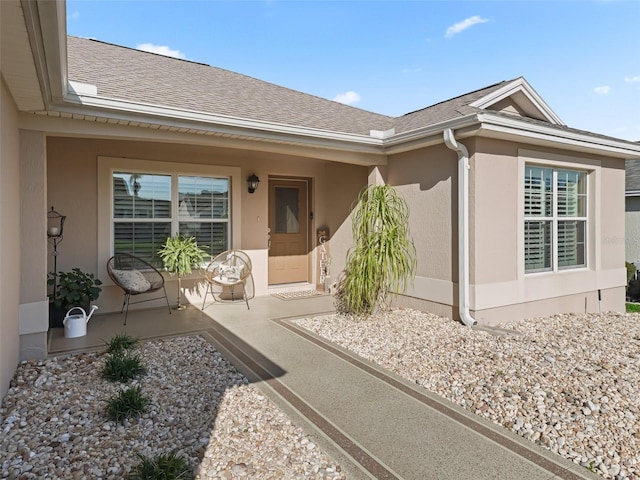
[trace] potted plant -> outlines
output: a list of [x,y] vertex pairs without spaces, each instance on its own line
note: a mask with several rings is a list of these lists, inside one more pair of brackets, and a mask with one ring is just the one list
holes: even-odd
[[181,305],[181,279],[183,275],[192,273],[192,268],[199,268],[208,252],[199,247],[195,238],[182,235],[177,235],[173,237],[168,237],[161,249],[157,252],[164,264],[167,271],[178,275],[178,300],[176,309],[180,310],[187,307]]
[[92,274],[83,272],[78,268],[73,268],[70,272],[48,273],[48,285],[55,287],[53,292],[50,296],[50,327],[62,327],[65,314],[70,308],[79,306],[88,311],[91,302],[97,299],[101,291],[102,282]]

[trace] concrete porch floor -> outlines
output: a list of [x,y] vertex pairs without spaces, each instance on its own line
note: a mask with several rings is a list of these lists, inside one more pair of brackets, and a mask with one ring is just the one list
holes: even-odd
[[[212,328],[214,320],[254,318],[270,318],[291,317],[333,311],[333,306],[330,295],[287,301],[269,296],[249,300],[250,311],[242,301],[212,303],[211,296],[207,300],[205,310],[201,310],[202,303],[190,304],[183,310],[172,309],[170,314],[168,308],[164,307],[141,309],[130,309],[127,320],[127,325],[124,325],[124,315],[118,312],[102,313],[96,311],[87,324],[87,336],[72,338],[64,338],[64,328],[51,328],[48,334],[48,352],[50,356],[100,350],[104,348],[106,342],[117,334],[125,333],[142,341],[202,332]],[[284,288],[274,289],[273,293],[292,290]]]
[[446,480],[524,478],[534,480],[562,479],[573,480],[598,478],[587,470],[461,408],[296,326],[291,319],[333,312],[333,298],[327,295],[286,301],[272,296],[258,297],[250,301],[250,310],[241,302],[212,304],[202,311],[195,305],[169,315],[167,308],[130,311],[126,328],[121,314],[96,315],[90,320],[86,337],[65,340],[62,329],[52,329],[49,340],[50,356],[104,348],[104,342],[116,334],[123,332],[144,340],[167,336],[199,334],[209,341],[257,387],[291,418],[293,423],[303,428],[325,452],[340,464],[348,479],[418,479],[435,478]]

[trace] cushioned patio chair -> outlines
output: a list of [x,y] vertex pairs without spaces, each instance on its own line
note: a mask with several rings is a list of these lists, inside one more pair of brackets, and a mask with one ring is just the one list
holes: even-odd
[[207,295],[211,293],[213,297],[214,301],[232,301],[244,299],[248,309],[250,309],[248,300],[254,296],[254,289],[251,260],[247,254],[240,250],[228,250],[219,254],[209,263],[204,272],[205,279],[207,283],[207,288],[203,302],[202,310],[205,309]]
[[[141,303],[160,299],[164,297],[171,315],[171,308],[167,296],[163,276],[157,269],[147,262],[130,254],[123,253],[117,254],[110,258],[107,263],[107,271],[108,275],[114,283],[124,291],[124,298],[122,308],[120,313],[125,312],[124,326],[126,325],[129,306],[131,304]],[[130,297],[151,293],[163,290],[163,296],[159,296],[152,298],[130,302]]]

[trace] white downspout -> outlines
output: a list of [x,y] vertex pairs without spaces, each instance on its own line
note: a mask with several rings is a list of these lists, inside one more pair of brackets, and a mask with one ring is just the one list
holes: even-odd
[[464,145],[457,143],[452,130],[449,128],[444,130],[444,141],[447,147],[457,153],[458,157],[458,248],[459,270],[459,314],[462,322],[467,326],[474,326],[478,322],[470,315],[469,300],[470,283],[469,278],[469,189],[468,185],[469,165],[469,154],[467,149]]

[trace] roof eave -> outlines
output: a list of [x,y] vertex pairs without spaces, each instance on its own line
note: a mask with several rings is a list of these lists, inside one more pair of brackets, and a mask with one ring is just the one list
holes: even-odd
[[456,130],[456,135],[462,138],[472,136],[479,124],[477,113],[476,113],[448,120],[395,135],[384,141],[384,149],[387,154],[395,154],[426,147],[443,142],[442,132],[449,128]]
[[282,140],[282,136],[333,141],[360,147],[380,147],[383,140],[372,136],[311,128],[229,116],[213,114],[142,103],[138,103],[101,97],[80,95],[73,93],[67,93],[64,105],[52,108],[54,110],[79,115],[101,115],[116,119],[123,119],[131,121],[143,121],[161,125],[179,126],[204,129],[208,130],[212,128],[221,133],[249,135],[252,131],[259,138],[274,137],[278,140]]
[[624,159],[640,158],[640,144],[624,140],[607,137],[602,137],[585,133],[557,128],[552,125],[547,126],[530,123],[520,120],[516,117],[511,118],[486,112],[482,112],[477,115],[481,125],[479,132],[481,136],[496,138],[506,138],[510,139],[514,137],[525,138],[528,143],[543,145],[553,147],[571,147],[572,150]]
[[44,101],[46,107],[63,101],[67,87],[66,21],[66,2],[62,0],[54,1],[40,0],[29,2],[23,0],[22,5],[26,28],[28,33],[33,57]]

